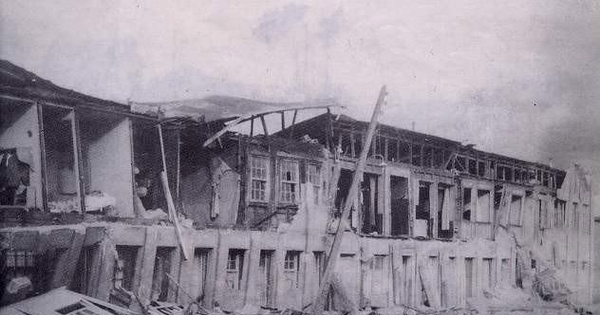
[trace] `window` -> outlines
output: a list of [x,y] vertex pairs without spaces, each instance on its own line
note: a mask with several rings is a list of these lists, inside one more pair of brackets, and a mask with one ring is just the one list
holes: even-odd
[[471,221],[471,213],[472,207],[471,203],[472,203],[471,197],[471,193],[472,189],[470,188],[464,188],[463,191],[463,219],[469,221]]
[[511,197],[511,201],[509,217],[510,224],[513,225],[519,226],[520,225],[520,221],[522,210],[523,205],[522,204],[523,197],[519,195],[512,195]]
[[316,268],[315,272],[318,276],[319,284],[321,283],[322,277],[326,266],[325,265],[326,262],[324,252],[320,251],[315,251],[314,253],[313,251],[315,262],[315,268]]
[[244,258],[244,254],[245,250],[241,249],[230,249],[228,255],[228,259],[226,269],[226,288],[234,290],[242,290],[241,283],[242,285],[243,268]]
[[168,279],[167,274],[172,274],[172,259],[175,249],[171,247],[157,247],[156,252],[153,276],[152,291],[151,296],[152,300],[167,301],[169,297],[170,280]]
[[280,172],[281,176],[281,187],[280,201],[284,203],[296,203],[298,195],[298,162],[293,160],[281,160]]
[[315,204],[318,204],[320,200],[320,193],[321,183],[320,185],[321,179],[321,170],[319,165],[313,164],[309,164],[308,167],[308,181],[312,184],[313,188],[314,200]]
[[25,276],[33,280],[36,270],[36,257],[35,252],[31,251],[18,251],[10,250],[5,253],[4,269],[3,272],[4,273],[3,277],[8,281],[13,278]]
[[488,223],[492,221],[491,210],[491,195],[489,190],[477,190],[477,218],[476,218],[478,222],[483,222]]
[[264,157],[257,157],[255,156],[251,158],[251,200],[256,201],[267,201],[268,197],[268,189],[269,163],[269,159]]
[[134,246],[127,246],[117,245],[116,248],[118,258],[115,266],[114,275],[114,284],[115,288],[120,287],[129,291],[133,291],[133,282],[136,265],[137,255],[138,251],[138,247]]
[[300,251],[287,251],[285,256],[284,265],[284,279],[288,285],[287,289],[294,289],[299,288],[299,263]]

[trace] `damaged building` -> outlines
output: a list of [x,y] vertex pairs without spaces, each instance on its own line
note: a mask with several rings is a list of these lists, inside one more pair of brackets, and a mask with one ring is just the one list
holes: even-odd
[[[452,140],[379,124],[373,137],[367,141],[369,123],[331,113],[338,104],[326,102],[311,105],[266,103],[216,95],[192,106],[186,103],[123,104],[102,100],[59,87],[4,60],[0,64],[0,147],[1,283],[2,306],[64,286],[83,295],[134,310],[152,301],[186,304],[199,297],[204,307],[234,310],[251,304],[268,309],[306,310],[316,298],[328,261],[334,235],[345,205],[352,206],[348,218],[342,218],[343,229],[333,288],[324,307],[333,310],[403,306],[440,309],[463,306],[506,288],[538,291],[543,299],[567,299],[576,306],[592,302],[593,228],[590,179],[577,164],[566,170],[482,151]],[[321,112],[300,122],[296,116],[308,110]],[[350,194],[354,175],[360,176],[356,194]],[[366,153],[365,168],[356,170],[361,153]],[[273,128],[268,118],[275,116],[279,128]],[[234,131],[244,124],[250,132]],[[546,279],[557,281],[549,288]]]

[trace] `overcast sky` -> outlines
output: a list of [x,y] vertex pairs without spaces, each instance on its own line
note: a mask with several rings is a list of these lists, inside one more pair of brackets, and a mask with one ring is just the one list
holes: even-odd
[[387,83],[389,94],[383,122],[408,129],[414,121],[416,130],[474,144],[479,149],[545,163],[564,168],[576,160],[600,178],[600,4],[594,1],[524,0],[480,1],[370,1],[345,2],[333,1],[295,2],[241,1],[237,2],[169,1],[76,1],[0,1],[0,56],[62,86],[99,97],[119,101],[163,101],[197,98],[212,94],[224,94],[270,101],[299,101],[333,96],[349,107],[348,113],[353,117],[367,120],[381,85]]

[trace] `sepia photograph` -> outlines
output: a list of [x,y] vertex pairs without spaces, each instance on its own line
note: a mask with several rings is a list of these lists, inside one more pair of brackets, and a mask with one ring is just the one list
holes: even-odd
[[600,314],[600,2],[592,0],[308,1],[120,0],[0,0],[0,315],[553,315]]

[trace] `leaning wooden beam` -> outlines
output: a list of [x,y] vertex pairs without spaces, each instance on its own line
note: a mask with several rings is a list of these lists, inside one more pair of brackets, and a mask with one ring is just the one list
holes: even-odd
[[264,115],[260,115],[260,117],[263,128],[264,135],[267,136],[269,135],[267,127],[265,120]]
[[169,187],[167,172],[165,153],[164,147],[164,143],[162,131],[162,127],[159,123],[158,127],[160,144],[162,161],[163,165],[163,169],[160,174],[163,188],[168,207],[169,216],[174,224],[177,237],[179,241],[182,251],[184,259],[187,260],[189,259],[189,255],[187,251],[187,246],[183,237],[172,197]]
[[347,225],[343,222],[349,217],[354,198],[356,197],[358,189],[358,185],[362,177],[362,173],[366,164],[366,160],[370,145],[377,125],[378,119],[381,113],[381,107],[384,103],[387,92],[385,86],[382,86],[373,113],[363,145],[363,149],[361,152],[349,191],[340,219],[338,220],[338,224],[331,249],[327,260],[327,264],[324,273],[315,302],[313,303],[312,314],[317,315],[321,315],[323,310],[323,306],[328,292],[331,281],[340,253],[344,232]]

